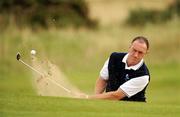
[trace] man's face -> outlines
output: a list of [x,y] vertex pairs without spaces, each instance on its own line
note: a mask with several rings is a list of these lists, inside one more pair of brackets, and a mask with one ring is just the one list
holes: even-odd
[[134,41],[131,45],[129,49],[129,50],[128,54],[129,52],[128,60],[127,62],[129,63],[127,64],[134,65],[138,64],[147,52],[147,47],[145,43],[143,42],[140,41],[142,40],[138,40]]

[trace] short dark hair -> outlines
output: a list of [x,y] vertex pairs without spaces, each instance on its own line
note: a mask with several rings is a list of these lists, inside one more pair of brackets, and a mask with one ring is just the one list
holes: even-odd
[[147,51],[149,48],[149,43],[148,39],[142,36],[138,36],[134,38],[131,43],[132,43],[137,40],[143,41],[146,45],[147,47]]

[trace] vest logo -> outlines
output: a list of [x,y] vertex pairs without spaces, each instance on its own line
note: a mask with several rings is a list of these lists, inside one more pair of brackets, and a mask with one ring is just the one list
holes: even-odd
[[129,76],[130,75],[126,74],[125,79],[126,81],[129,80]]

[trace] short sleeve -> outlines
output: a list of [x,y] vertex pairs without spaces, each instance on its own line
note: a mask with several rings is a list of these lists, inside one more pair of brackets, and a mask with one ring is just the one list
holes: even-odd
[[144,75],[146,76],[137,77],[130,80],[121,85],[119,88],[120,89],[128,96],[126,97],[130,97],[136,94],[141,91],[145,88],[149,81],[149,76],[148,75]]
[[104,80],[108,80],[109,76],[108,67],[109,61],[109,57],[104,64],[104,65],[101,70],[100,73],[100,77],[104,79]]

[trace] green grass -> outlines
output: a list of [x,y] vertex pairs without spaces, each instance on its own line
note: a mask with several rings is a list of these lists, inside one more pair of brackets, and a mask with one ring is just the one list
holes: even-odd
[[[180,43],[179,39],[180,35],[179,30],[180,22],[174,21],[167,24],[154,26],[150,25],[142,29],[131,28],[127,27],[105,27],[98,30],[61,30],[55,29],[43,30],[34,32],[27,28],[22,30],[12,27],[0,33],[0,113],[0,117],[17,116],[29,116],[27,117],[41,116],[45,117],[54,116],[62,117],[87,116],[101,117],[112,116],[124,116],[128,117],[132,116],[139,117],[147,117],[156,116],[161,117],[180,116],[180,94],[178,90],[180,87],[180,78],[179,80],[180,72],[180,56],[178,53],[180,50]],[[93,91],[95,81],[104,62],[112,51],[126,51],[132,38],[138,35],[146,35],[150,40],[151,45],[150,48],[150,52],[145,59],[151,72],[151,81],[147,91],[147,98],[148,103],[121,102],[100,100],[85,100],[56,97],[45,97],[37,96],[31,85],[31,71],[15,59],[16,54],[19,50],[22,54],[22,59],[30,64],[30,58],[29,53],[32,48],[37,50],[37,56],[40,60],[49,59],[59,67],[69,79],[74,84],[87,93],[91,94]]]
[[180,115],[179,111],[180,107],[179,105],[171,104],[148,103],[122,102],[111,101],[95,100],[86,100],[72,99],[64,98],[48,97],[44,97],[28,95],[11,95],[1,97],[1,102],[3,102],[1,105],[1,115],[4,116],[14,116],[12,117],[21,116],[46,116],[44,117],[55,116],[63,117],[65,116],[69,117],[78,116],[85,116],[90,117],[94,116],[101,117],[114,116],[116,117],[121,116],[125,116],[129,117],[131,116],[140,117],[138,116],[147,117],[157,116],[159,117],[163,116],[168,117],[172,116],[175,117]]

